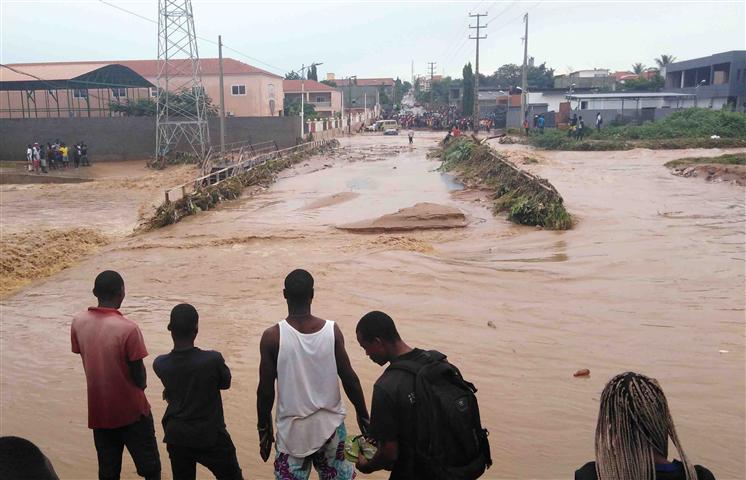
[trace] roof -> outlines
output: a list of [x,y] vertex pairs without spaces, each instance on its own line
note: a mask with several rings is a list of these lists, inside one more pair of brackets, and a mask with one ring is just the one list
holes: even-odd
[[[131,69],[144,77],[157,77],[158,71],[158,60],[124,60],[120,61],[91,61],[67,62],[27,63],[9,65],[25,71],[30,69],[37,70],[44,74],[36,74],[43,78],[71,78],[82,73],[104,66],[114,64],[122,65]],[[223,58],[223,70],[225,75],[242,74],[258,74],[281,78],[281,76],[274,74],[231,58]],[[200,63],[201,70],[203,75],[219,75],[219,58],[201,58]],[[169,63],[176,63],[176,71],[189,71],[191,68],[189,59],[172,59]]]
[[0,69],[0,90],[45,90],[79,88],[145,88],[154,87],[153,84],[133,70],[120,64],[110,64],[94,62],[88,62],[84,64],[76,64],[68,66],[61,66],[57,64],[21,64],[3,65]]
[[[394,78],[359,78],[355,81],[353,81],[353,86],[365,87],[366,86],[394,86]],[[339,86],[346,86],[350,83],[348,79],[335,79],[334,82]]]
[[606,93],[584,94],[576,94],[566,95],[566,98],[571,99],[625,99],[630,98],[634,99],[643,98],[675,98],[694,97],[694,94],[687,94],[667,92],[627,92],[623,93]]
[[301,83],[303,83],[303,90],[306,92],[333,92],[337,91],[334,87],[312,80],[283,80],[283,91],[286,93],[302,92]]

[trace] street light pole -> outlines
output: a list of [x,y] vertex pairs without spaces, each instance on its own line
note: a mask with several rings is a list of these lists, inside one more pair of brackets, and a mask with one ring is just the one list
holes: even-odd
[[301,123],[301,138],[304,139],[305,137],[305,125],[304,112],[305,92],[304,88],[305,72],[306,68],[311,69],[312,67],[323,65],[323,63],[318,63],[314,62],[307,67],[302,64],[301,71],[301,107],[300,111]]

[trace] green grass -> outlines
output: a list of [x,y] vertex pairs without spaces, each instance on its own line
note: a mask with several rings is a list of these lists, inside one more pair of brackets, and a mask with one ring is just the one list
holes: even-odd
[[478,185],[494,190],[493,203],[493,214],[507,213],[508,219],[518,224],[541,226],[548,229],[563,230],[572,228],[572,218],[564,207],[562,197],[549,182],[516,169],[510,162],[486,145],[475,143],[472,139],[463,137],[450,141],[441,151],[441,171],[455,171],[461,180],[467,184]]
[[726,154],[715,157],[692,157],[673,160],[666,163],[665,166],[669,168],[676,168],[694,165],[712,164],[733,165],[746,165],[746,153],[738,153],[734,154]]
[[[541,149],[550,150],[588,151],[627,150],[634,148],[667,149],[700,148],[723,148],[746,147],[746,114],[732,111],[691,108],[673,114],[656,122],[647,122],[641,125],[612,126],[604,128],[598,133],[590,124],[593,119],[589,117],[585,132],[584,140],[578,141],[567,137],[567,131],[549,130],[543,135],[532,135],[528,140],[529,144]],[[718,135],[720,139],[711,139],[711,135]]]

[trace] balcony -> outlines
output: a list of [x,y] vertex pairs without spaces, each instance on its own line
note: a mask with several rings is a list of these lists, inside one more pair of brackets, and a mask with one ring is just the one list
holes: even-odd
[[317,102],[311,101],[307,102],[312,105],[318,110],[327,109],[331,109],[332,103],[331,105],[331,101]]

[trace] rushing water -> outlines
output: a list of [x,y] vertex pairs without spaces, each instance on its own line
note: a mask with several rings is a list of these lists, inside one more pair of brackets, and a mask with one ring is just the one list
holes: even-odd
[[[658,378],[667,394],[680,437],[691,460],[708,466],[720,478],[743,478],[745,466],[744,313],[744,188],[670,176],[663,162],[693,152],[632,152],[544,153],[541,163],[530,168],[555,184],[579,222],[573,231],[553,232],[518,226],[491,215],[488,204],[451,193],[455,185],[443,179],[424,154],[436,137],[417,134],[413,151],[405,147],[405,137],[356,137],[337,154],[301,166],[265,192],[155,232],[121,240],[78,265],[2,301],[2,434],[26,436],[41,446],[64,478],[96,478],[96,458],[91,434],[86,427],[85,381],[80,359],[69,351],[70,316],[93,302],[90,292],[96,272],[110,268],[122,272],[128,289],[122,311],[141,325],[150,354],[148,396],[157,419],[164,413],[160,384],[150,368],[154,355],[169,351],[168,314],[174,303],[193,302],[202,317],[197,345],[222,351],[234,374],[233,388],[223,395],[227,420],[246,478],[271,479],[271,465],[262,463],[257,452],[255,397],[258,375],[258,342],[262,331],[285,316],[282,288],[283,276],[296,267],[308,268],[316,277],[315,313],[339,322],[368,399],[381,369],[369,361],[355,342],[354,327],[361,314],[377,308],[391,314],[409,345],[442,350],[478,388],[483,421],[490,431],[495,464],[484,478],[571,478],[574,469],[593,458],[593,438],[600,391],[611,375],[631,369]],[[470,216],[471,226],[464,229],[387,234],[351,234],[334,226],[382,215],[424,201],[457,206]],[[578,368],[590,368],[590,379],[572,378]],[[134,468],[126,455],[124,477],[134,478]],[[164,479],[171,475],[163,448]],[[68,223],[77,225],[76,217],[64,210]]]

